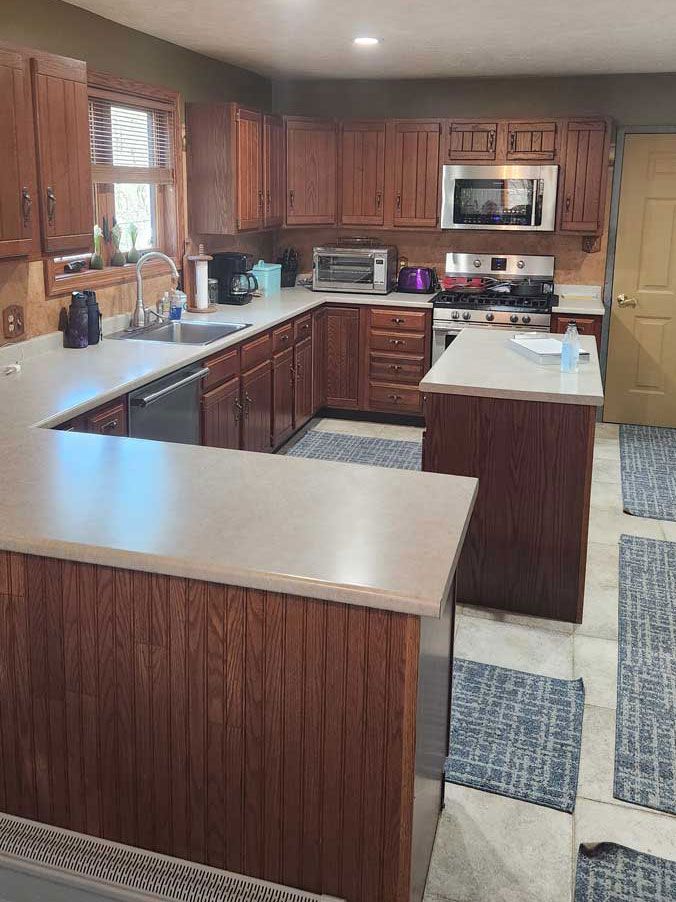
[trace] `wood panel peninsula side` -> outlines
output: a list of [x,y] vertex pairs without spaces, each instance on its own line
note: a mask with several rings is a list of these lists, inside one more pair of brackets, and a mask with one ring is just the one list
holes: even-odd
[[577,374],[562,374],[558,366],[539,365],[509,348],[510,332],[479,328],[463,330],[422,381],[419,388],[424,392],[426,428],[423,447],[423,470],[479,478],[478,498],[458,569],[457,588],[459,602],[576,623],[582,622],[594,435],[597,408],[604,402],[595,338],[581,336],[582,349],[589,352],[589,362],[581,363]]

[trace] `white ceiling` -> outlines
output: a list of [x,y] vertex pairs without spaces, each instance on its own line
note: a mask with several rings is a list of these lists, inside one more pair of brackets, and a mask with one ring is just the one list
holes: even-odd
[[[393,0],[160,0],[156,4],[137,0],[69,0],[75,5],[117,22],[190,49],[270,76],[398,78],[668,72],[676,70],[676,0],[642,0],[641,4],[617,0]],[[352,38],[360,34],[381,37],[384,43],[374,48],[353,47]]]

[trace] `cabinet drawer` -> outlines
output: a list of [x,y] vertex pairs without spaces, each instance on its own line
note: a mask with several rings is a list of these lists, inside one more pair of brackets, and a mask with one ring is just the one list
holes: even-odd
[[381,329],[403,331],[411,332],[416,331],[425,332],[426,320],[427,313],[423,311],[400,310],[383,308],[381,309],[371,308],[371,322],[372,328]]
[[370,353],[370,379],[377,381],[411,383],[418,384],[423,377],[424,373],[423,356],[399,356]]
[[295,324],[295,340],[298,341],[308,337],[311,335],[312,323],[312,317],[310,313],[296,319]]
[[203,392],[213,388],[230,378],[239,374],[240,364],[240,351],[239,347],[235,347],[214,355],[204,361],[204,366],[208,367],[210,371],[208,376],[202,381]]
[[241,368],[243,372],[249,370],[263,362],[270,359],[271,355],[272,342],[270,334],[267,333],[241,345]]
[[294,331],[293,323],[289,322],[280,327],[276,328],[272,333],[272,349],[273,353],[277,353],[286,349],[292,346]]
[[425,338],[424,334],[399,333],[371,330],[369,338],[369,345],[371,350],[376,351],[387,351],[406,354],[425,355]]
[[422,394],[417,388],[393,384],[378,384],[371,381],[369,389],[369,400],[371,409],[390,411],[399,411],[418,414],[422,411]]
[[106,435],[127,436],[127,413],[126,398],[115,402],[92,413],[86,416],[86,432]]

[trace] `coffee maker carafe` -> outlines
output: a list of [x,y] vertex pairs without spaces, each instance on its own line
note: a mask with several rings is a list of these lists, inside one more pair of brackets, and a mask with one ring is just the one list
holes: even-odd
[[208,274],[210,278],[216,279],[218,283],[218,303],[225,304],[242,304],[247,303],[251,300],[252,294],[258,287],[257,279],[249,272],[248,258],[246,254],[234,252],[224,252],[222,253],[214,253],[210,262]]

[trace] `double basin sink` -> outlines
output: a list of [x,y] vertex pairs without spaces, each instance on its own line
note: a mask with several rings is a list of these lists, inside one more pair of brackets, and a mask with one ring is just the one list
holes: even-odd
[[249,323],[200,323],[176,321],[171,321],[134,330],[128,330],[116,333],[109,337],[121,340],[132,340],[151,341],[174,344],[205,345],[250,327]]

